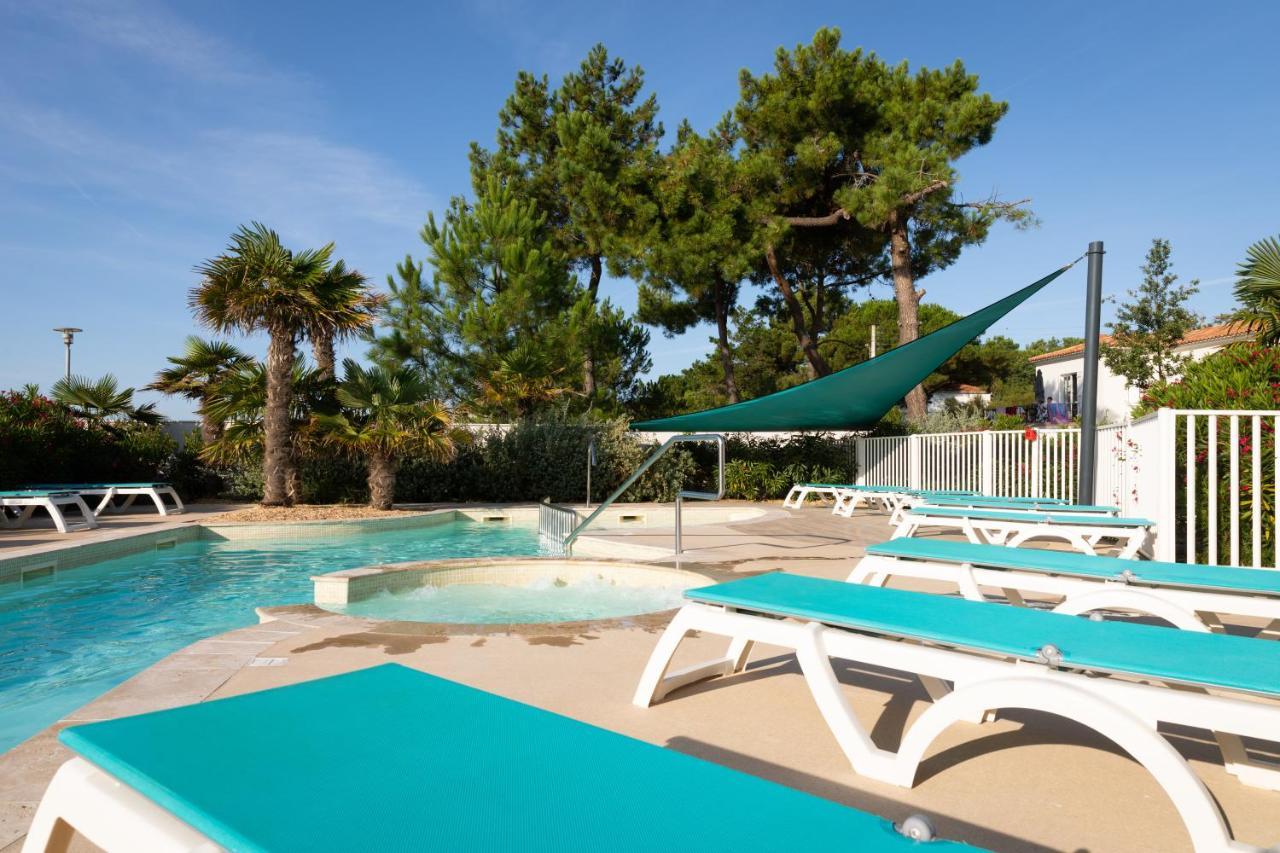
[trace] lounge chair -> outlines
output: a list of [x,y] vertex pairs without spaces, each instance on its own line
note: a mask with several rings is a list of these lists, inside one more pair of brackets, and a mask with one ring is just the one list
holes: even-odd
[[[801,836],[816,849],[917,850],[917,841],[895,832],[889,821],[808,794],[395,664],[221,700],[65,729],[59,738],[79,755],[61,766],[44,796],[22,850],[29,853],[64,844],[72,827],[109,853],[113,851],[205,850],[304,851],[491,850],[536,851],[576,850],[650,851],[668,844],[683,849],[718,851],[782,849]],[[939,842],[929,849],[972,850],[964,845]],[[923,829],[921,821],[908,819],[903,829]]]
[[[0,526],[11,528],[21,528],[30,520],[36,509],[44,509],[51,517],[57,530],[64,534],[77,530],[94,529],[99,526],[95,516],[77,492],[64,490],[31,489],[0,492]],[[63,507],[74,507],[81,513],[82,521],[68,523],[63,511]],[[8,513],[12,508],[14,515]]]
[[1016,546],[1033,539],[1063,540],[1084,554],[1095,554],[1099,543],[1112,538],[1120,543],[1120,557],[1132,559],[1143,553],[1149,552],[1153,522],[1140,518],[1112,517],[1053,512],[1032,512],[918,505],[904,509],[892,535],[894,539],[913,536],[923,528],[938,528],[961,532],[971,543]]
[[790,508],[801,508],[811,495],[825,501],[830,500],[834,501],[839,490],[845,486],[841,484],[819,483],[806,483],[795,483],[784,498],[782,506]]
[[[794,650],[805,680],[834,738],[858,774],[909,788],[930,744],[954,722],[981,722],[991,710],[1026,709],[1068,718],[1109,739],[1147,769],[1177,807],[1197,851],[1255,849],[1233,841],[1216,802],[1189,765],[1157,729],[1163,723],[1213,730],[1228,771],[1249,785],[1280,791],[1280,770],[1250,758],[1240,740],[1241,735],[1275,743],[1280,734],[1280,704],[1256,698],[1280,699],[1280,645],[1244,637],[1184,631],[1128,622],[1092,620],[1055,613],[774,572],[685,592],[687,600],[657,643],[636,690],[633,703],[644,708],[682,685],[743,670],[755,642]],[[831,664],[832,658],[917,674],[933,703],[909,726],[896,752],[878,747],[848,704]],[[730,638],[727,654],[715,660],[667,673],[673,655],[690,631]]]
[[840,488],[837,492],[833,514],[848,517],[852,516],[858,504],[875,504],[896,515],[904,505],[937,497],[972,496],[976,493],[960,490],[926,490],[887,486],[848,485]]
[[1076,504],[1053,500],[976,496],[968,497],[939,495],[922,498],[920,502],[936,506],[1017,511],[1028,512],[1074,513],[1092,515],[1117,516],[1120,508],[1112,505]]
[[1280,638],[1280,573],[1269,570],[1130,560],[1047,549],[1019,548],[942,540],[904,538],[866,547],[866,554],[847,580],[880,586],[893,576],[953,582],[966,599],[984,601],[983,587],[1000,589],[1009,604],[1024,605],[1023,593],[1061,597],[1053,610],[1076,615],[1116,609],[1158,617],[1182,629],[1223,631],[1221,616],[1251,617],[1270,620],[1257,635],[1269,639]]
[[[94,515],[99,516],[105,512],[121,512],[129,508],[139,496],[146,496],[150,498],[161,516],[184,512],[184,505],[177,493],[170,484],[163,482],[124,482],[116,483],[40,484],[29,487],[35,489],[55,489],[75,491],[82,495],[102,498],[93,510]],[[163,499],[166,495],[173,500],[174,507],[169,510]],[[118,496],[124,499],[120,505],[116,505],[114,501]]]

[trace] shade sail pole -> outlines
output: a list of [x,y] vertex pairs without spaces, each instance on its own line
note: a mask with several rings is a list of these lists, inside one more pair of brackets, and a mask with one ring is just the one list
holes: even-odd
[[1078,504],[1095,505],[1098,374],[1101,297],[1102,293],[1102,270],[1104,250],[1102,241],[1095,241],[1089,244],[1088,252],[1084,353],[1084,377],[1081,404],[1080,465]]

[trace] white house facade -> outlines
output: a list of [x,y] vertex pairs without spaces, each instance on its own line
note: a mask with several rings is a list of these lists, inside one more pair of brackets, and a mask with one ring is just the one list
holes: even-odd
[[[1083,343],[1030,358],[1044,391],[1044,401],[1050,408],[1068,418],[1078,416],[1084,370]],[[1125,379],[1112,373],[1100,357],[1098,368],[1098,413],[1101,421],[1121,422],[1140,401],[1140,391],[1128,385]],[[1173,352],[1198,361],[1232,343],[1249,339],[1253,336],[1245,324],[1233,323],[1200,328],[1187,333]],[[1102,335],[1099,340],[1105,345],[1112,342],[1110,335]]]

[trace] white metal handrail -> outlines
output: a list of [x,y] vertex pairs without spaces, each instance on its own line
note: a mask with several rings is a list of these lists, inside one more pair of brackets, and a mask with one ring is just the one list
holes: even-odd
[[660,458],[675,444],[698,441],[716,441],[718,448],[718,471],[717,476],[718,490],[714,492],[702,492],[682,490],[677,494],[675,510],[675,553],[682,554],[682,527],[681,516],[683,499],[716,500],[722,499],[725,493],[725,470],[726,440],[723,434],[704,433],[672,436],[665,441],[605,500],[564,538],[562,546],[566,554],[572,554],[572,544],[584,530],[628,489]]

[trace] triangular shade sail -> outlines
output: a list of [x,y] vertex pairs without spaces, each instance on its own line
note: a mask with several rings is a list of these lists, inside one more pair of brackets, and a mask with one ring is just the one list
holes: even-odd
[[972,340],[984,333],[989,327],[1070,268],[1070,264],[1008,296],[934,332],[867,361],[810,382],[755,399],[694,413],[630,424],[632,430],[688,432],[692,431],[737,432],[861,429],[871,427],[910,390]]

